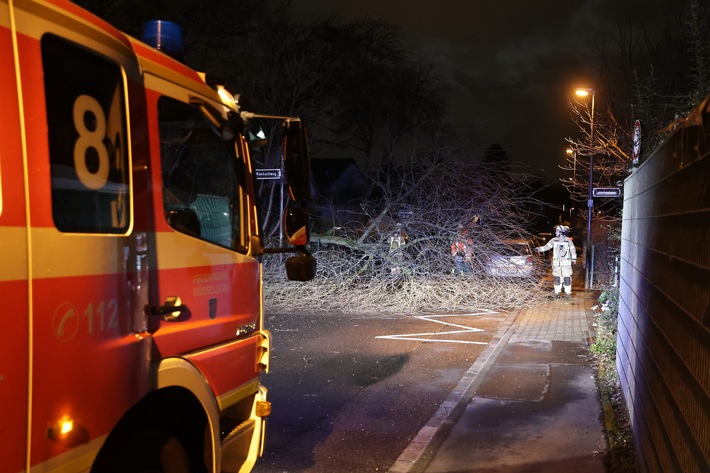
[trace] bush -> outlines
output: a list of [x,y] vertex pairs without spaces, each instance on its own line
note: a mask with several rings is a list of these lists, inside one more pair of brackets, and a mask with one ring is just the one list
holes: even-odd
[[597,331],[597,335],[595,340],[590,347],[591,352],[600,357],[600,363],[607,365],[607,369],[603,371],[609,373],[616,373],[615,367],[618,313],[619,295],[618,288],[614,287],[604,289],[598,300],[601,311],[598,317]]

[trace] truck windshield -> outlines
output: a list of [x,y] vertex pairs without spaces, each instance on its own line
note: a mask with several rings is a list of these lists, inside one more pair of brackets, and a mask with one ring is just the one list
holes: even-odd
[[235,143],[232,139],[225,139],[224,129],[217,129],[198,108],[167,97],[161,97],[158,102],[159,116],[164,210],[169,224],[176,230],[215,244],[233,249],[243,248],[240,227],[241,216],[239,200],[242,174],[238,168],[241,160],[237,159]]

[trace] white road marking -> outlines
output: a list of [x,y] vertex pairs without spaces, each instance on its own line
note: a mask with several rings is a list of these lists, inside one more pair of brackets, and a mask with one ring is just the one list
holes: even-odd
[[481,342],[451,339],[431,338],[419,338],[422,337],[427,337],[458,334],[472,333],[484,331],[483,329],[457,324],[449,323],[436,318],[457,317],[462,317],[497,314],[497,312],[488,310],[482,312],[462,314],[446,314],[436,315],[418,316],[415,318],[458,328],[462,330],[454,330],[442,332],[433,332],[376,336],[375,339],[403,340],[427,342],[440,342],[453,343],[472,344],[487,345],[489,342]]

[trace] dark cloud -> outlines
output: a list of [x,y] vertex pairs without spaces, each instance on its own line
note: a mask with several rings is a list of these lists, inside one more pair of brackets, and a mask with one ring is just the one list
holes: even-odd
[[595,86],[593,64],[595,46],[601,36],[612,35],[619,24],[633,20],[646,23],[651,27],[663,24],[666,18],[678,12],[684,2],[661,0],[500,0],[496,1],[448,0],[431,1],[395,0],[297,0],[292,3],[296,16],[304,20],[332,15],[346,19],[369,17],[397,25],[413,54],[424,62],[434,64],[439,75],[450,88],[449,113],[460,132],[483,149],[497,142],[516,160],[529,164],[532,171],[543,170],[546,178],[553,179],[561,176],[558,166],[564,162],[565,138],[576,134],[576,128],[570,119],[568,101],[576,86]]

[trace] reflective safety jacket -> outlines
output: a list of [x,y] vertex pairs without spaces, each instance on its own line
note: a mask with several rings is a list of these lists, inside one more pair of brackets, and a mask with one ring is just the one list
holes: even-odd
[[451,255],[454,257],[455,261],[462,262],[470,263],[472,260],[472,248],[473,242],[471,238],[467,238],[465,234],[464,234],[451,244]]
[[553,248],[552,262],[552,266],[570,266],[577,260],[576,250],[573,242],[568,236],[559,236],[551,239],[548,243],[543,246],[535,248],[539,251],[547,251]]

